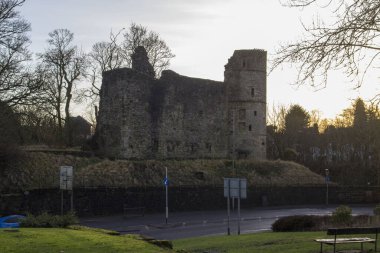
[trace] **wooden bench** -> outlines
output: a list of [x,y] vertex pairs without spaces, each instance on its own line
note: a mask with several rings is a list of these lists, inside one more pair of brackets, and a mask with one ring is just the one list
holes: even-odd
[[132,213],[135,216],[144,216],[145,214],[145,207],[141,206],[142,207],[128,207],[125,203],[123,206],[123,212],[124,218],[127,218],[128,214],[130,217]]
[[[323,251],[323,244],[329,245],[333,245],[334,253],[336,252],[336,244],[354,244],[361,243],[361,252],[363,252],[363,243],[373,243],[374,245],[375,252],[377,252],[377,247],[378,233],[380,232],[380,228],[376,227],[362,227],[360,228],[331,228],[327,230],[327,235],[334,235],[334,239],[315,239],[316,242],[320,243],[320,253],[324,252]],[[361,234],[371,234],[375,235],[375,238],[365,237],[342,238],[337,238],[337,235],[358,235]]]

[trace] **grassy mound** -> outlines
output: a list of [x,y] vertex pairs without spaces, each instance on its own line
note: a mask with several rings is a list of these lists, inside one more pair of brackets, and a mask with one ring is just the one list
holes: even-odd
[[235,162],[234,168],[231,160],[175,160],[159,161],[153,160],[143,161],[111,160],[95,158],[77,157],[70,155],[47,154],[48,153],[27,153],[25,158],[20,168],[10,171],[0,187],[0,190],[10,188],[26,189],[53,188],[59,187],[59,165],[69,165],[74,166],[75,187],[97,187],[101,186],[112,187],[161,186],[165,171],[167,166],[172,187],[173,186],[200,185],[198,186],[222,185],[224,177],[234,177],[236,172],[238,177],[245,177],[250,185],[260,186],[273,185],[279,186],[298,185],[319,185],[324,184],[324,179],[303,166],[294,162],[242,160]]
[[77,171],[81,170],[91,164],[99,163],[101,159],[96,158],[78,157],[70,155],[58,155],[40,152],[32,153],[25,152],[22,156],[22,161],[19,161],[17,168],[13,168],[5,173],[0,173],[2,175],[0,187],[0,191],[4,190],[10,190],[21,189],[23,190],[47,188],[55,188],[59,186],[59,166],[67,165],[70,166],[74,166]]
[[146,241],[142,238],[136,235],[126,235],[120,236],[110,235],[101,231],[89,229],[82,229],[78,230],[68,229],[42,228],[24,228],[16,232],[7,232],[0,229],[0,252],[15,253],[49,253],[53,252],[76,253],[104,253],[108,252],[117,253],[137,252],[142,253],[155,253],[174,252],[174,251],[162,248]]

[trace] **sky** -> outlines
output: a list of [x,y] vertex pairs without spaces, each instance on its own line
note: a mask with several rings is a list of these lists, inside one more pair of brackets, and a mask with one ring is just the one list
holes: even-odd
[[[259,48],[267,51],[269,60],[273,57],[280,44],[296,40],[302,36],[301,20],[307,24],[315,16],[316,8],[302,9],[289,8],[282,6],[279,0],[27,0],[19,10],[21,15],[32,24],[30,51],[35,53],[44,52],[49,32],[59,28],[67,28],[75,34],[75,43],[85,51],[89,51],[94,43],[107,40],[110,32],[129,27],[132,22],[143,25],[156,32],[165,40],[176,56],[171,62],[170,69],[182,75],[223,81],[224,66],[232,55],[234,50]],[[267,80],[267,101],[268,107],[282,105],[299,104],[309,111],[316,109],[321,111],[324,118],[332,118],[341,113],[343,109],[349,107],[353,100],[359,96],[366,100],[373,98],[375,94],[380,93],[377,83],[376,71],[370,71],[360,89],[354,89],[354,84],[338,72],[332,72],[325,89],[316,90],[307,85],[296,87],[292,85],[295,81],[297,73],[294,68],[285,65],[269,74]],[[74,108],[74,114],[83,114],[81,105]]]

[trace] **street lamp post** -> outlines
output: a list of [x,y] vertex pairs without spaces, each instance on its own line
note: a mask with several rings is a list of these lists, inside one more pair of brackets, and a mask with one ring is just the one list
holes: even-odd
[[329,179],[330,181],[329,176],[329,170],[327,169],[325,169],[325,173],[326,177],[325,176],[326,188],[326,205],[328,205],[329,201],[328,195],[329,193]]

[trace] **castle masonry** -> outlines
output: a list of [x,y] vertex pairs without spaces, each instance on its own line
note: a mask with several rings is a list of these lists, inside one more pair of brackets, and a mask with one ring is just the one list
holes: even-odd
[[176,158],[181,159],[204,158],[243,158],[266,159],[266,51],[260,50],[236,50],[225,66],[224,82],[182,76],[170,70],[163,71],[160,79],[155,79],[153,68],[149,63],[144,47],[138,47],[132,57],[132,68],[123,68],[104,72],[100,96],[98,119],[95,137],[99,154],[109,157],[127,159],[165,159]]

